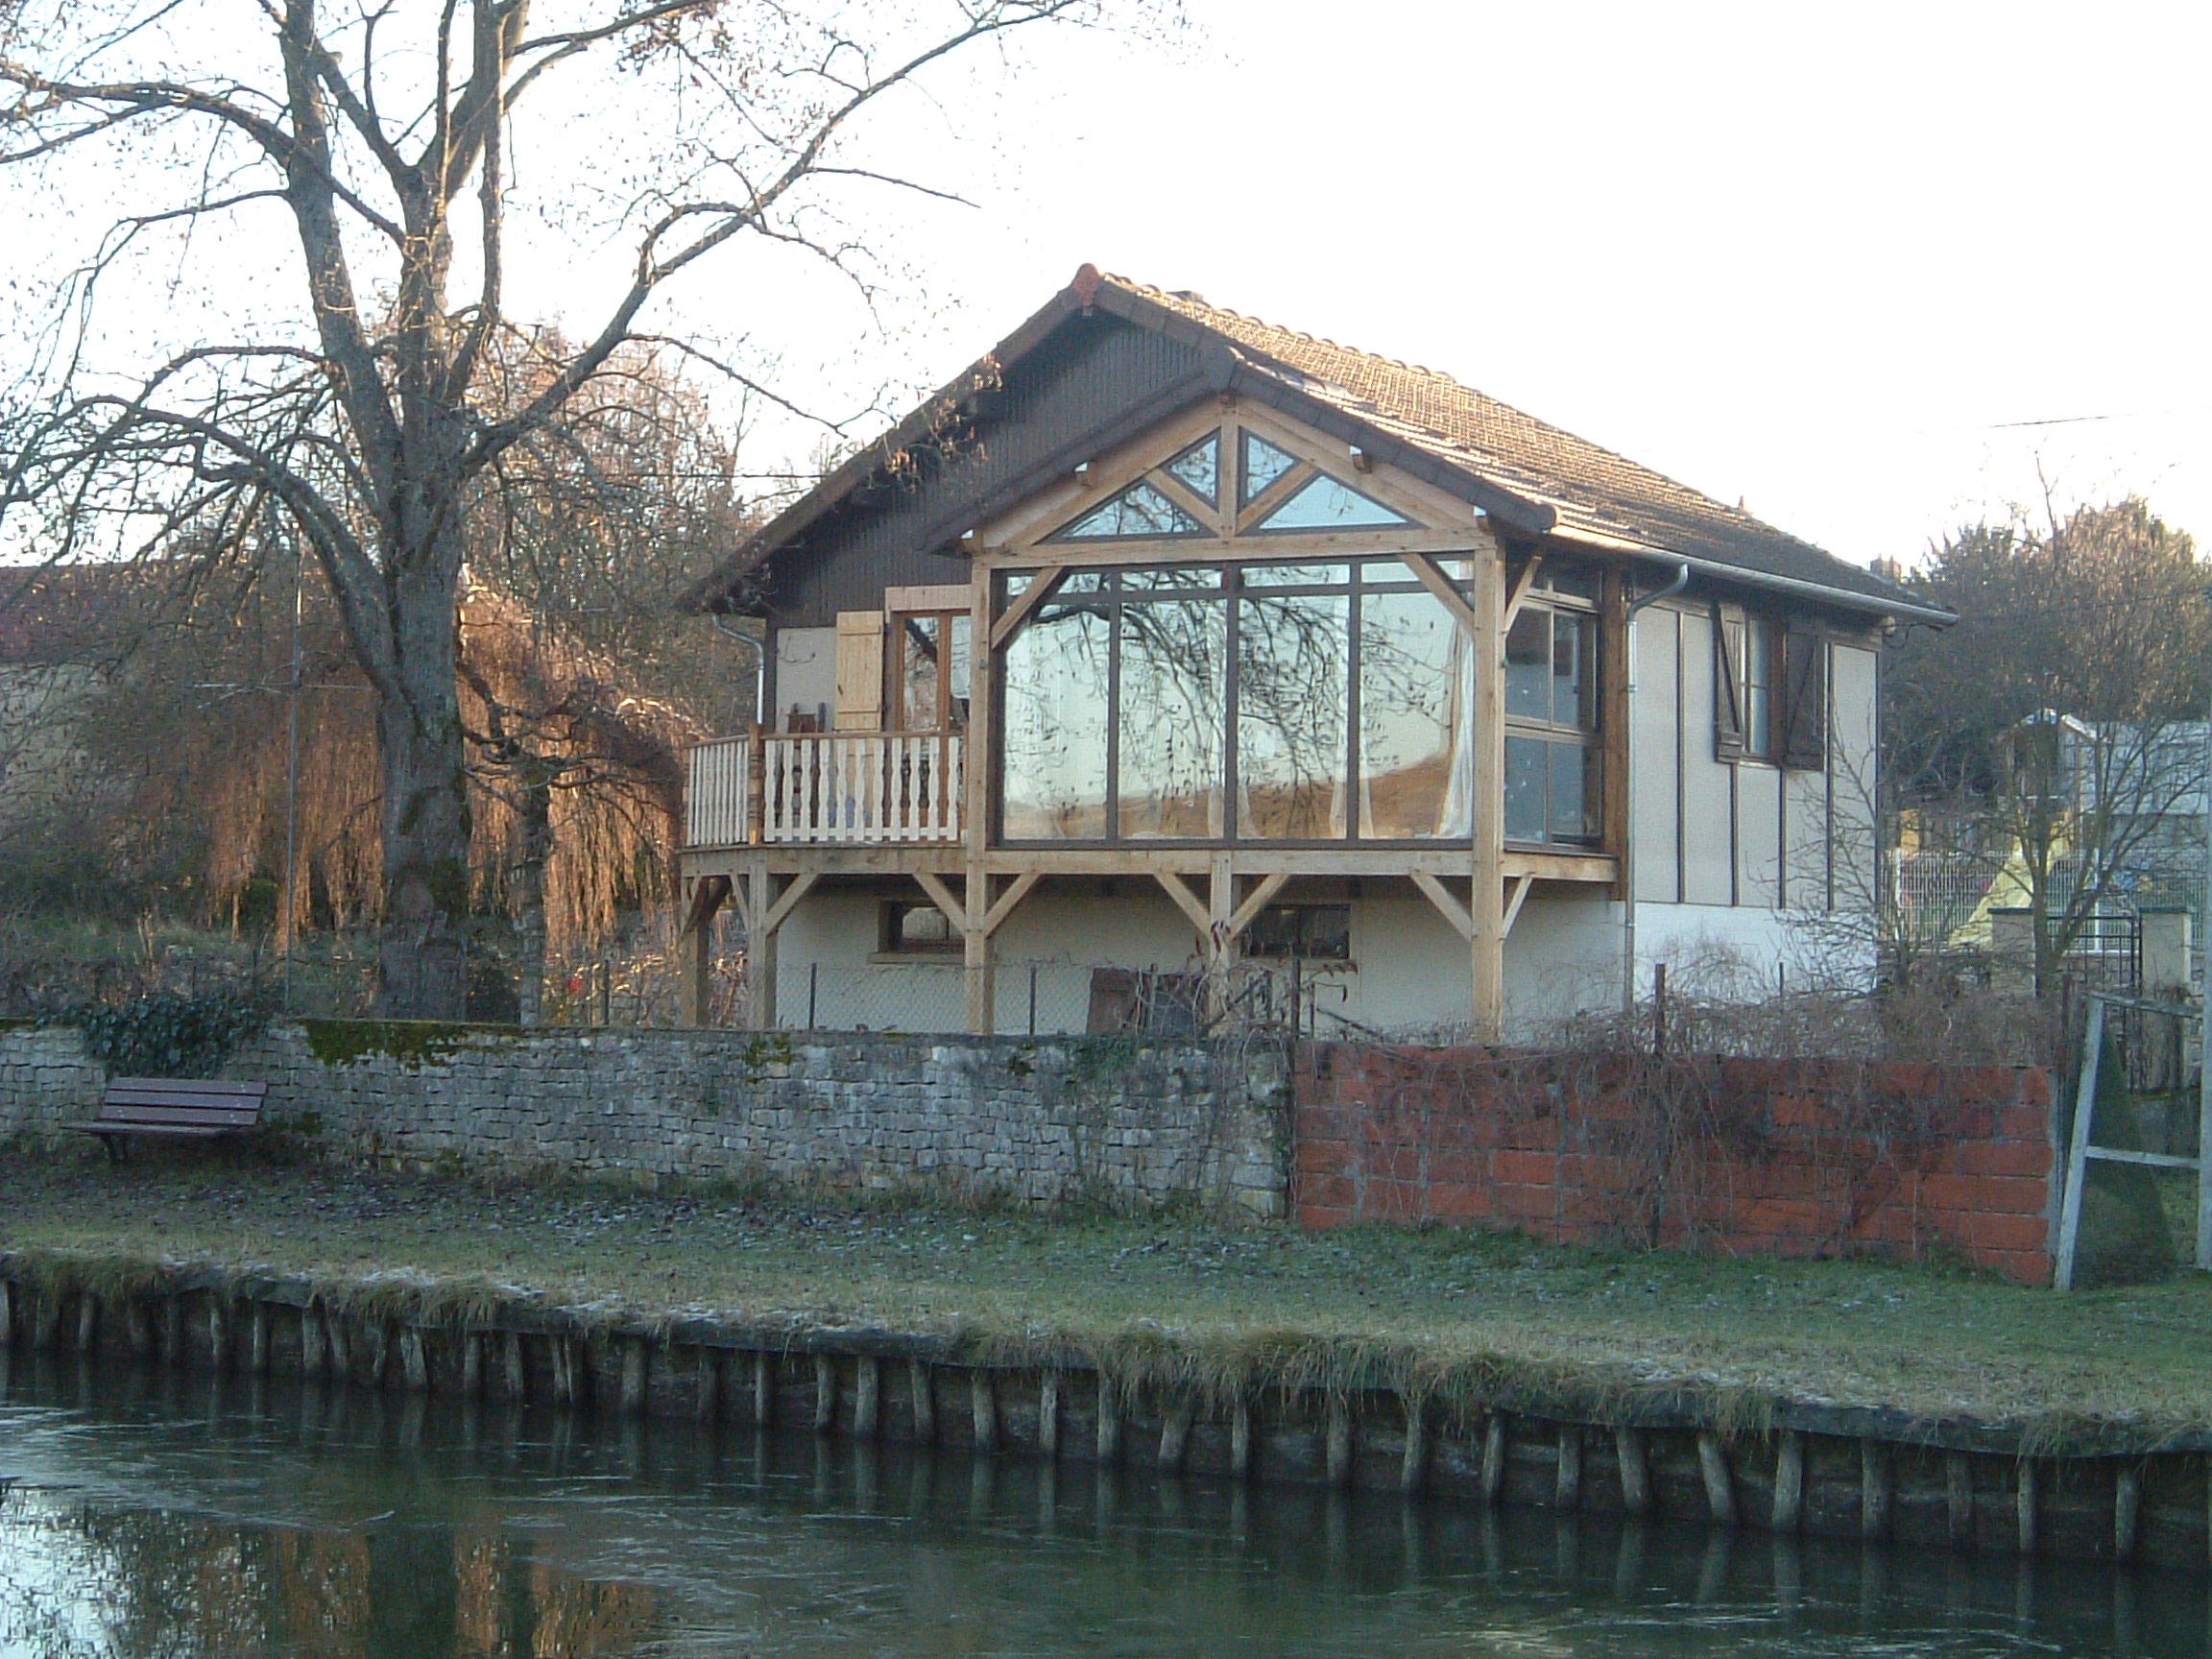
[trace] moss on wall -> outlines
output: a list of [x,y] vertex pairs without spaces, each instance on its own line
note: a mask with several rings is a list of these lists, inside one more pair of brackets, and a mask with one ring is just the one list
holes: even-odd
[[465,1045],[478,1041],[518,1041],[525,1035],[521,1027],[495,1024],[421,1021],[307,1019],[301,1022],[313,1056],[323,1065],[343,1066],[377,1056],[388,1056],[412,1069],[436,1062]]

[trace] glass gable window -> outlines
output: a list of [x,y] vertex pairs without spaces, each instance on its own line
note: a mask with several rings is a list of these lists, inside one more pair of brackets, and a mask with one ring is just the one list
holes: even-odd
[[[1003,833],[1008,839],[1025,841],[1097,840],[1107,835],[1111,733],[1113,631],[1111,607],[1094,592],[1067,592],[1077,584],[1071,579],[1008,642],[1002,657],[1003,759],[1001,804]],[[1081,573],[1087,589],[1096,582],[1096,573]]]
[[1165,469],[1209,505],[1217,505],[1219,497],[1219,434],[1213,433],[1168,461]]
[[1317,474],[1254,527],[1257,531],[1319,530],[1379,528],[1405,524],[1408,521],[1400,514],[1324,474]]
[[1277,839],[1334,839],[1346,833],[1351,595],[1247,592],[1238,605],[1238,773],[1239,828],[1245,836]]
[[1271,485],[1298,464],[1296,457],[1246,429],[1241,435],[1242,448],[1238,502],[1239,507],[1248,506]]
[[1088,512],[1049,538],[1055,541],[1194,536],[1204,532],[1198,521],[1151,483],[1141,480]]

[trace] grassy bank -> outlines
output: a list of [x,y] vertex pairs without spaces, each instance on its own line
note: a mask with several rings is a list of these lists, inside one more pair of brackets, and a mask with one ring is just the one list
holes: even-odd
[[2194,1275],[2156,1286],[2059,1296],[1959,1273],[1856,1262],[1726,1262],[1552,1247],[1503,1235],[1358,1228],[1323,1236],[1095,1214],[1056,1220],[916,1205],[854,1207],[729,1195],[652,1195],[220,1164],[111,1170],[85,1157],[13,1156],[0,1205],[0,1249],[220,1264],[347,1282],[406,1270],[459,1297],[491,1284],[615,1314],[720,1313],[753,1320],[879,1325],[952,1335],[984,1348],[1055,1343],[1198,1375],[1240,1373],[1262,1380],[1427,1378],[1448,1390],[1506,1400],[1526,1390],[1604,1395],[1644,1387],[1685,1387],[1720,1396],[1751,1422],[1776,1398],[2022,1424],[2055,1446],[2093,1424],[2126,1421],[2148,1430],[2212,1430],[2212,1280]]

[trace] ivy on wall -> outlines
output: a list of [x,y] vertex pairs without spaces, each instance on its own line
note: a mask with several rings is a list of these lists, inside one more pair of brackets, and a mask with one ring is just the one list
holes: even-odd
[[200,996],[159,993],[116,1005],[80,1009],[53,1017],[47,1023],[72,1025],[81,1030],[86,1052],[105,1066],[109,1076],[201,1078],[213,1076],[239,1043],[260,1032],[267,1015],[241,999],[228,995]]

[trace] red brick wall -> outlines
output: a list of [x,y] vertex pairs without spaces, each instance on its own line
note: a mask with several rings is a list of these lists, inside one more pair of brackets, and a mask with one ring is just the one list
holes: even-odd
[[1297,1083],[1294,1202],[1302,1225],[1321,1229],[1355,1220],[1431,1221],[1511,1228],[1564,1241],[1684,1248],[1720,1254],[1874,1255],[1910,1260],[1946,1252],[2027,1284],[2048,1282],[2046,1204],[2052,1162],[2049,1075],[2043,1069],[1720,1059],[1654,1060],[1315,1044],[1302,1052]]

